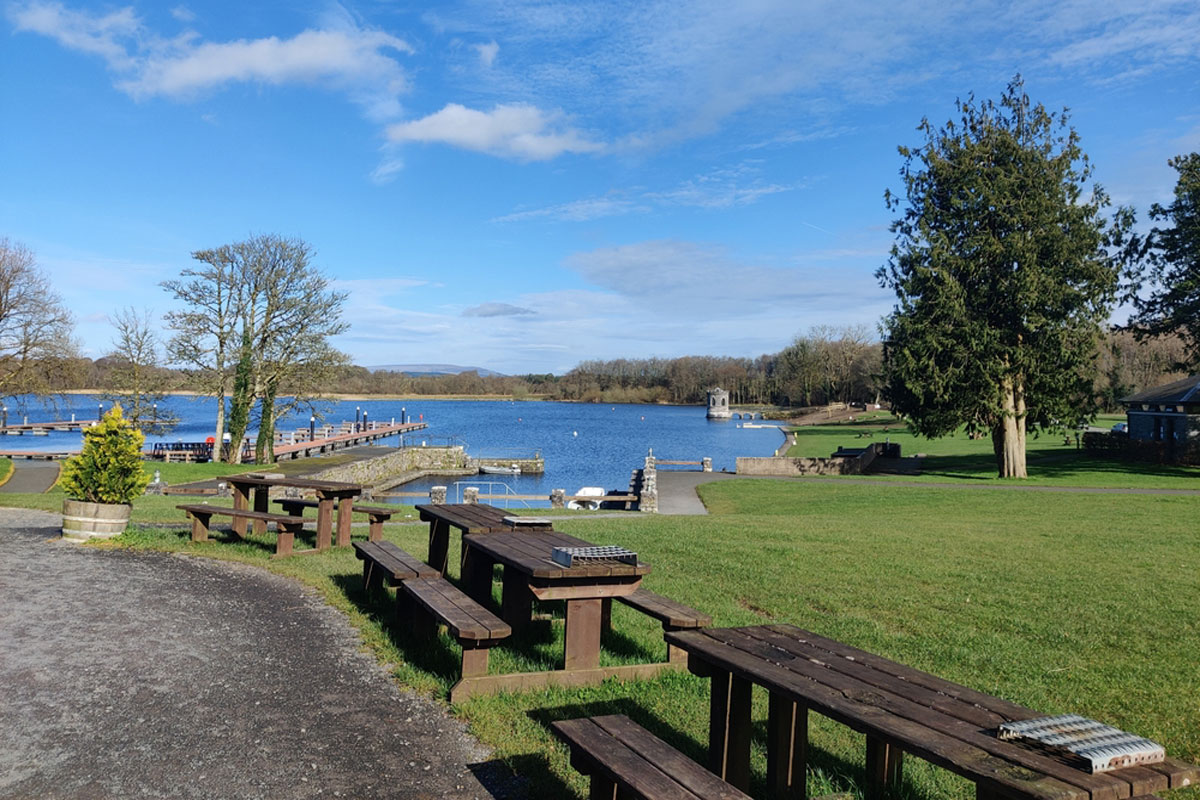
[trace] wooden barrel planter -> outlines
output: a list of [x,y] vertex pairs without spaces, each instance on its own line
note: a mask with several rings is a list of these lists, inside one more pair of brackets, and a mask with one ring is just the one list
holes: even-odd
[[127,504],[108,504],[69,500],[64,500],[62,515],[63,519],[62,530],[64,538],[83,541],[94,538],[111,538],[123,532],[127,526],[130,518],[131,506]]

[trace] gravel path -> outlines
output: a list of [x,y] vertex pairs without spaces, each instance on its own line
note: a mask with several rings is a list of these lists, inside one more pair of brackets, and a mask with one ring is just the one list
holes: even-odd
[[297,583],[250,567],[194,558],[82,547],[56,540],[59,517],[38,512],[0,508],[0,730],[0,798],[308,798],[312,797],[477,798],[514,796],[506,770],[435,702],[399,691],[384,670],[359,649],[359,639],[342,616]]

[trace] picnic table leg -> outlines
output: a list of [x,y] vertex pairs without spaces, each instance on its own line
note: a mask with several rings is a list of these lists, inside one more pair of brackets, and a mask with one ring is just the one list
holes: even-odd
[[[249,499],[247,495],[247,487],[233,482],[230,482],[234,510],[241,511],[247,510],[249,505]],[[240,537],[244,537],[246,530],[246,519],[235,516],[232,521],[232,529],[234,533]]]
[[299,525],[289,524],[282,524],[276,523],[277,535],[275,558],[282,558],[292,555],[295,534],[300,527]]
[[709,769],[728,783],[744,791],[748,791],[750,775],[751,683],[726,671],[714,669],[711,677]]
[[329,549],[331,545],[333,507],[333,499],[323,497],[318,499],[317,533],[317,550],[323,550]]
[[566,604],[564,670],[593,669],[599,666],[602,602],[600,598],[590,599],[567,599]]
[[342,547],[346,547],[350,546],[351,538],[352,506],[353,500],[349,497],[344,497],[339,501],[337,525],[336,546]]
[[[254,488],[254,509],[256,512],[269,513],[269,495],[270,487],[264,486],[260,486]],[[253,527],[255,533],[261,535],[266,533],[267,528],[267,524],[266,520],[255,520]]]
[[490,605],[492,598],[492,580],[494,568],[494,561],[464,543],[465,547],[463,555],[461,571],[461,581],[464,591],[473,599],[482,605]]
[[428,558],[428,563],[444,577],[448,566],[449,524],[444,521],[434,519],[430,523]]
[[767,733],[767,784],[775,800],[803,800],[807,797],[806,788],[808,707],[772,692],[769,698]]
[[373,513],[369,515],[369,531],[368,540],[372,542],[380,541],[382,538],[382,530],[385,517]]
[[209,524],[212,515],[199,515],[194,512],[189,512],[192,522],[192,527],[191,540],[197,542],[203,542],[208,540]]
[[617,796],[617,785],[613,780],[597,771],[590,776],[589,800],[616,800]]
[[868,735],[866,739],[866,784],[864,794],[866,800],[881,800],[889,790],[899,784],[902,774],[902,760],[903,752],[896,746],[876,737]]
[[506,566],[502,574],[502,586],[501,617],[515,632],[528,626],[532,616],[532,601],[533,597],[527,582],[527,578],[515,570]]

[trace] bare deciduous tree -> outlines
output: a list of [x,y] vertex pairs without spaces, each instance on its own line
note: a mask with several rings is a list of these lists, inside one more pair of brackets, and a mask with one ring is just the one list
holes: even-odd
[[23,245],[0,237],[0,396],[10,396],[28,393],[45,394],[55,389],[56,378],[77,359],[77,346],[73,338],[73,319],[52,288],[48,279],[38,268],[34,253]]

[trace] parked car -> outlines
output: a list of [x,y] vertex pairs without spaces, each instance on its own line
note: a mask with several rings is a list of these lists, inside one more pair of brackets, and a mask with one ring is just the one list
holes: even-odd
[[1126,422],[1121,422],[1114,424],[1111,429],[1115,433],[1128,434],[1128,427]]

